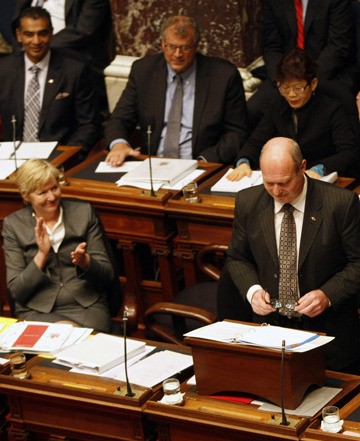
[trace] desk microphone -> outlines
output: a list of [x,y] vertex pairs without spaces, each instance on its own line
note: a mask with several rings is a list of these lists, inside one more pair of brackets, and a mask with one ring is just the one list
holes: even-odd
[[290,424],[287,419],[285,414],[284,401],[284,368],[285,348],[285,340],[282,340],[282,348],[281,367],[281,404],[282,420],[279,424],[285,426],[291,425]]
[[153,187],[152,165],[151,160],[151,133],[152,135],[151,127],[152,126],[148,125],[147,132],[147,139],[148,149],[149,167],[150,187],[150,196],[156,197],[156,194]]
[[135,396],[135,393],[133,393],[128,377],[127,364],[127,321],[128,319],[127,312],[126,308],[124,308],[123,317],[123,324],[124,344],[124,360],[125,374],[127,391],[126,396],[131,397]]
[[16,139],[16,119],[15,115],[12,115],[11,124],[12,122],[13,130],[13,152],[10,158],[13,156],[14,157],[15,167],[15,171],[19,170],[18,169],[17,158],[16,150],[17,152]]

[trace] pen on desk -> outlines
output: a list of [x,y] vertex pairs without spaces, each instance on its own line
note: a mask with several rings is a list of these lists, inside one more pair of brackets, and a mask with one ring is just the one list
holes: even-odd
[[57,385],[61,386],[77,388],[78,389],[91,391],[98,392],[105,392],[108,390],[105,388],[89,385],[73,382],[64,381],[55,379],[50,379],[49,378],[48,383]]
[[314,340],[320,336],[318,335],[314,335],[310,337],[302,342],[298,343],[295,343],[290,345],[285,348],[289,349],[295,348],[301,346],[302,346]]

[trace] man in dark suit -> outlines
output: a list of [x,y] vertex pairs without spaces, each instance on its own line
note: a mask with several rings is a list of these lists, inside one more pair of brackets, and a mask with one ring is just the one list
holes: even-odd
[[167,19],[162,28],[162,47],[163,53],[137,60],[132,66],[128,83],[105,128],[105,134],[111,150],[106,160],[113,165],[120,165],[128,155],[136,156],[140,153],[130,147],[130,137],[136,125],[140,126],[141,146],[143,153],[147,153],[147,131],[149,125],[152,131],[151,144],[151,153],[164,156],[168,117],[175,88],[175,76],[179,73],[182,79],[183,91],[179,158],[201,158],[209,161],[229,164],[234,160],[237,152],[244,141],[247,133],[247,118],[245,97],[241,77],[236,67],[226,60],[204,56],[197,52],[200,36],[198,25],[192,18],[184,16],[176,16]]
[[97,103],[94,88],[94,83],[91,73],[85,64],[63,57],[58,51],[49,49],[52,33],[52,26],[50,16],[46,10],[38,7],[34,7],[23,11],[20,21],[20,26],[17,30],[18,41],[22,44],[25,53],[17,52],[5,58],[0,61],[0,111],[2,119],[4,140],[13,140],[12,114],[16,116],[16,139],[30,141],[23,138],[26,94],[31,78],[30,68],[35,65],[40,69],[38,75],[40,90],[40,112],[36,140],[43,141],[58,141],[60,144],[82,146],[84,156],[100,137],[100,128],[96,121]]
[[[96,78],[97,84],[96,88],[99,94],[100,106],[104,117],[107,116],[108,108],[103,70],[111,63],[115,56],[115,38],[113,30],[111,11],[109,0],[64,0],[64,19],[63,28],[57,32],[55,25],[54,34],[50,44],[51,48],[61,49],[65,55],[78,60],[84,63],[88,63],[92,69]],[[17,26],[18,18],[22,10],[31,6],[41,5],[51,13],[53,9],[58,7],[54,0],[17,0],[13,24],[14,30]]]
[[[330,90],[335,94],[334,87],[338,90],[340,101],[343,93],[354,94],[355,80],[357,75],[355,63],[351,61],[352,46],[354,45],[353,24],[350,0],[302,0],[303,6],[304,48],[307,53],[319,66],[319,82],[325,91]],[[284,55],[297,45],[297,24],[294,0],[263,0],[262,49],[265,66],[265,79],[257,92],[248,100],[248,108],[251,125],[254,126],[261,116],[264,103],[269,100],[277,92],[275,87],[275,74],[277,66]]]
[[[359,323],[357,312],[357,296],[360,285],[360,208],[358,196],[351,191],[305,176],[306,162],[302,157],[298,144],[287,138],[273,138],[263,148],[260,161],[264,184],[241,191],[237,194],[233,235],[229,245],[228,256],[224,271],[224,283],[220,282],[218,294],[219,318],[236,318],[236,297],[240,298],[238,310],[244,301],[251,305],[254,321],[324,333],[336,338],[326,346],[327,369],[360,374],[360,356]],[[280,281],[284,275],[281,269],[279,245],[281,224],[284,216],[283,207],[290,203],[294,208],[293,216],[295,221],[297,253],[293,274],[297,287],[294,291],[296,303],[294,311],[286,311],[283,304],[278,310],[273,307],[270,299],[278,298],[280,290]]]

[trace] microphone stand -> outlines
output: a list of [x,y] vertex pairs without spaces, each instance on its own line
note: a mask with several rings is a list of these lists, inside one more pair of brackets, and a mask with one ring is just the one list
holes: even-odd
[[147,136],[148,151],[149,163],[149,167],[150,187],[150,196],[156,197],[156,194],[153,187],[152,167],[151,158],[151,153],[150,149],[151,143],[151,133],[152,135],[151,127],[152,126],[148,125],[147,132],[148,138]]
[[285,426],[291,425],[290,424],[287,419],[285,414],[284,401],[284,367],[285,347],[285,340],[282,340],[282,348],[281,367],[281,404],[282,420],[279,424]]
[[15,115],[12,115],[11,124],[12,122],[13,130],[13,152],[11,156],[14,156],[15,167],[15,171],[19,170],[18,169],[17,158],[16,149],[17,151],[16,140],[16,119]]
[[135,393],[133,393],[128,377],[127,364],[127,342],[126,327],[128,318],[126,309],[124,309],[123,318],[124,341],[124,360],[125,374],[127,391],[126,396],[131,397],[135,396]]

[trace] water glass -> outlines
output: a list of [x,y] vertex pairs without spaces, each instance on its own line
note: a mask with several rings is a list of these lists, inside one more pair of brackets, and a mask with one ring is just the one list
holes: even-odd
[[197,184],[195,181],[191,181],[183,187],[182,192],[183,190],[183,195],[186,202],[192,203],[196,203],[199,202],[198,189]]
[[176,378],[169,378],[165,380],[164,379],[163,385],[162,383],[163,389],[165,402],[169,404],[178,404],[182,403],[183,400],[182,395],[180,391],[180,383],[178,379]]
[[27,372],[26,363],[26,355],[20,352],[16,352],[16,353],[11,354],[9,358],[12,377],[13,376],[16,378],[22,379],[29,378],[29,373]]
[[341,422],[340,417],[339,408],[336,406],[327,406],[323,408],[322,413],[322,419],[323,417],[322,426],[322,430],[326,432],[336,433],[340,431],[342,427],[342,420]]

